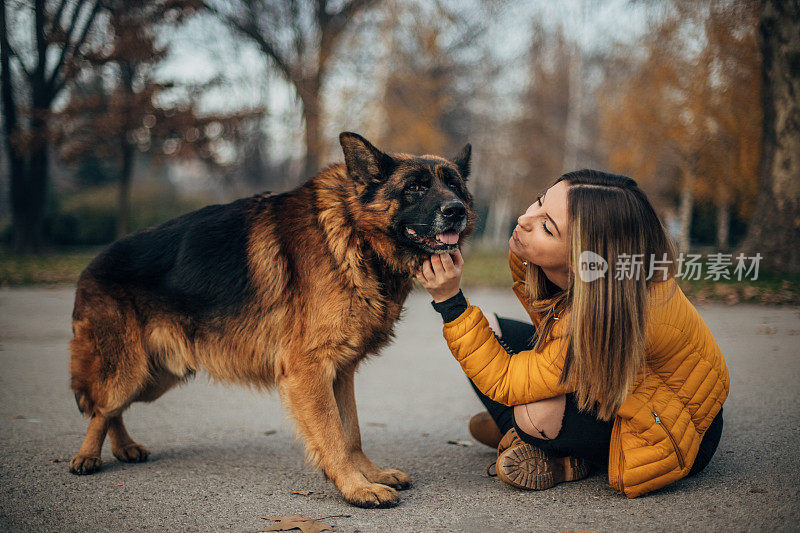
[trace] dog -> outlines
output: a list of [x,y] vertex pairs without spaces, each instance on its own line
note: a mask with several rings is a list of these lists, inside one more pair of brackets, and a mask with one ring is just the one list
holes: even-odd
[[474,226],[473,199],[467,188],[471,156],[469,143],[454,159],[384,152],[356,133],[344,132],[339,138],[346,162],[330,165],[301,186],[283,194],[264,193],[222,205],[212,205],[115,241],[93,259],[79,277],[72,319],[70,383],[80,410],[90,421],[84,441],[70,463],[70,472],[87,475],[99,469],[102,443],[108,434],[113,454],[122,462],[146,461],[149,451],[128,436],[121,415],[133,401],[151,402],[203,368],[213,379],[265,388],[277,387],[305,442],[308,460],[332,481],[348,503],[362,507],[390,507],[398,502],[397,490],[411,487],[410,477],[399,469],[377,467],[363,452],[354,396],[354,375],[360,362],[386,345],[393,338],[393,328],[412,285],[413,273],[430,254],[455,251]]

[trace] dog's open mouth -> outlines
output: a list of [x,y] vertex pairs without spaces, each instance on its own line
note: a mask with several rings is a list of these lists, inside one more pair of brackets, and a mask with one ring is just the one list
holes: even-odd
[[455,250],[457,247],[459,239],[459,234],[455,232],[448,232],[440,233],[433,237],[421,236],[414,230],[410,228],[406,228],[406,235],[413,241],[432,251],[438,251]]

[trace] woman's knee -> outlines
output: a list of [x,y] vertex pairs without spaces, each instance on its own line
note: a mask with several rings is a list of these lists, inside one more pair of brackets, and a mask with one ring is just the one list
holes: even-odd
[[542,439],[548,440],[556,438],[561,430],[566,402],[566,395],[556,397],[514,407],[514,419],[518,428],[529,435]]

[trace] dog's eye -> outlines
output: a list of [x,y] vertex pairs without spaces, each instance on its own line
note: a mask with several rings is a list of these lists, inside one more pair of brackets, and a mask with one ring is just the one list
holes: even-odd
[[455,191],[457,191],[459,190],[459,186],[457,182],[455,181],[451,181],[449,182],[448,183],[448,187]]
[[409,192],[422,192],[425,188],[424,186],[418,183],[413,183],[407,187],[406,191]]

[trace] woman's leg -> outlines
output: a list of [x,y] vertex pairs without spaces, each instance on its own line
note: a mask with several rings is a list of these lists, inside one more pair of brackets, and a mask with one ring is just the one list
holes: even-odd
[[[522,406],[516,406],[520,416],[515,419],[515,408],[494,401],[485,395],[470,381],[478,397],[494,420],[503,435],[513,426],[522,440],[558,457],[573,456],[585,458],[598,465],[607,465],[611,431],[613,421],[605,422],[598,420],[593,413],[578,411],[574,393],[526,405],[524,409],[529,416],[522,416]],[[531,348],[536,339],[536,331],[533,325],[523,322],[496,316],[499,331],[496,336],[508,347],[510,354]],[[540,431],[536,431],[532,426],[538,427]]]
[[[535,339],[536,331],[534,325],[523,322],[494,316],[489,320],[493,330],[500,329],[494,333],[509,350],[509,353],[517,353],[524,350],[529,349]],[[470,379],[470,383],[478,397],[500,430],[502,435],[514,426],[514,408],[492,400],[478,389]]]
[[525,442],[541,449],[552,456],[559,457],[573,456],[586,459],[602,470],[607,466],[613,421],[601,421],[591,412],[579,411],[577,405],[574,393],[570,393],[565,396],[565,403],[563,417],[560,429],[557,435],[553,438],[543,439],[528,433],[515,421],[514,425],[520,438]]
[[723,426],[722,407],[706,431],[701,441],[697,456],[687,477],[690,477],[700,472],[707,466],[714,454],[718,446],[721,437]]

